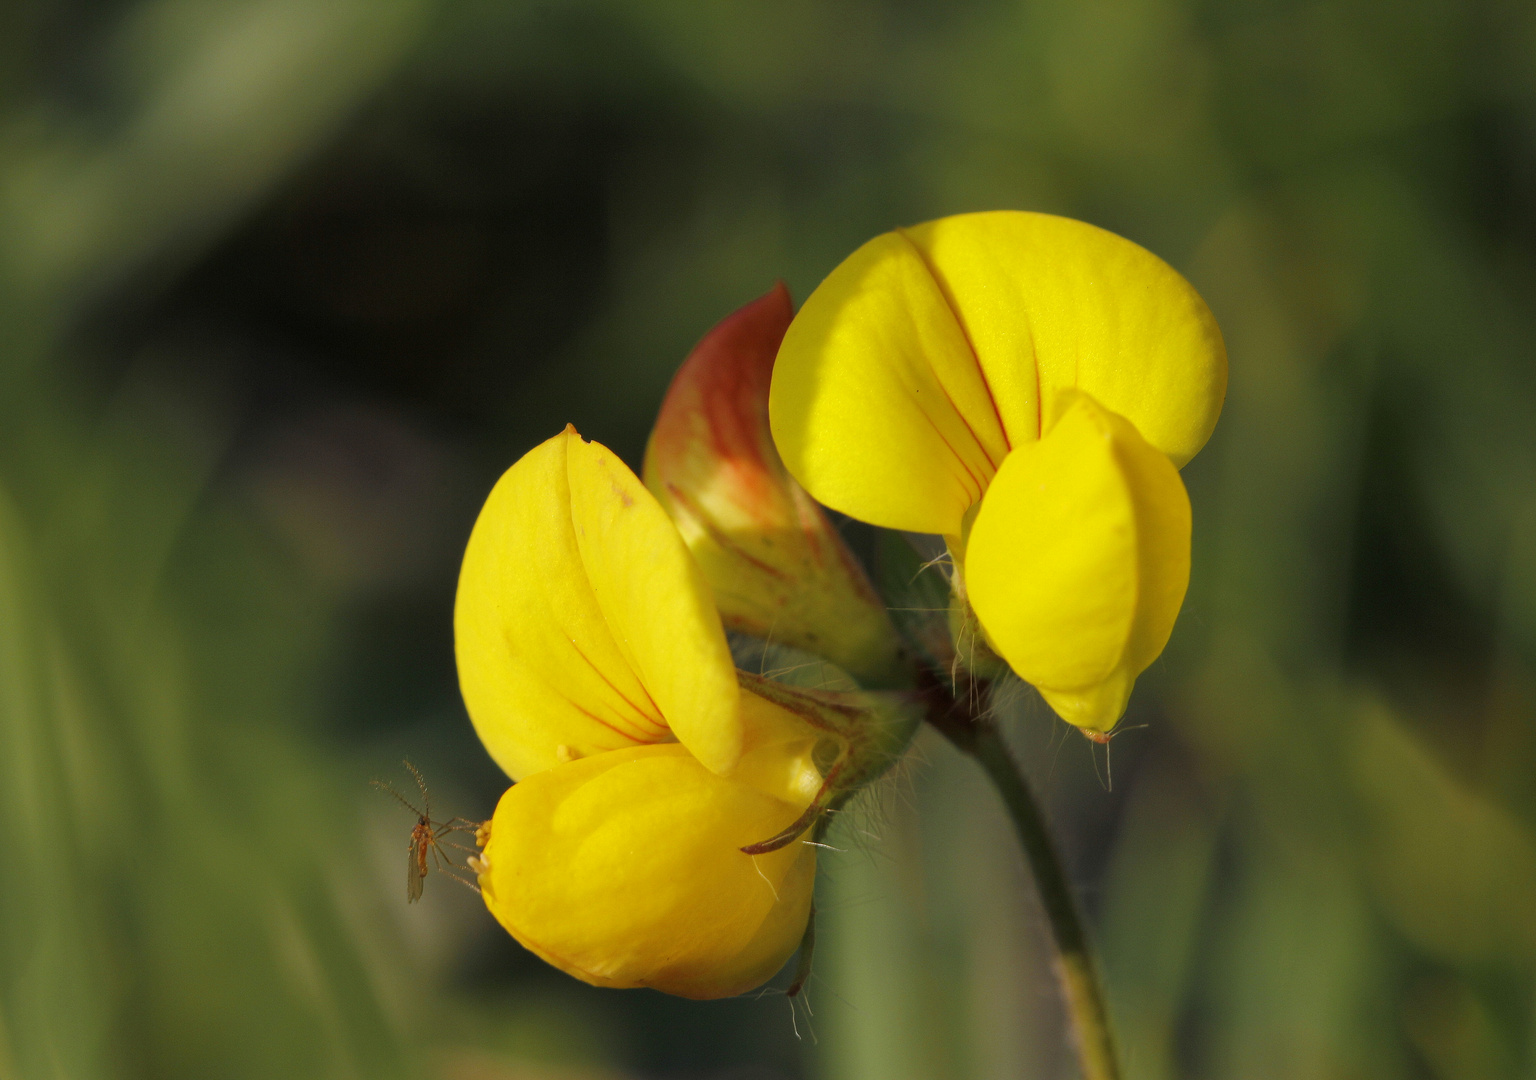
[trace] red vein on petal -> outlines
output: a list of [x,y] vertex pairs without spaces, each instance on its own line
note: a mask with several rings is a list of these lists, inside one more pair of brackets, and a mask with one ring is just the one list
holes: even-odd
[[642,730],[639,734],[627,731],[604,719],[586,707],[581,705],[571,698],[556,686],[554,691],[577,712],[615,733],[621,737],[640,745],[653,745],[653,741],[647,738]]
[[[953,460],[959,463],[975,490],[971,493],[970,504],[979,499],[987,486],[980,479],[951,443],[936,420],[924,409],[919,407],[919,412],[930,425],[949,451]],[[968,487],[964,483],[961,487]]]
[[637,682],[654,712],[648,713],[627,696],[606,674],[603,670],[588,657],[574,639],[571,639],[571,646],[581,658],[615,694],[641,718],[648,721],[660,731],[669,730],[663,714],[649,694],[648,690],[637,676]]
[[[896,231],[912,250],[927,271],[960,333],[975,364],[979,379],[991,405],[994,416],[1006,446],[1008,442],[1005,425],[980,361],[979,354],[961,317],[946,284],[924,252],[910,237],[906,230],[898,227]],[[952,407],[995,473],[999,466],[963,412],[955,403],[943,381],[935,372],[935,379]]]

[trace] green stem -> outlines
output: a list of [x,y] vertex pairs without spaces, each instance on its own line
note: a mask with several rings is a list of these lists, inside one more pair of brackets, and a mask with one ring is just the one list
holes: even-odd
[[1056,971],[1073,1034],[1083,1080],[1117,1080],[1120,1076],[1103,990],[1090,949],[1084,923],[1062,865],[1039,806],[995,723],[969,715],[957,715],[957,708],[933,711],[929,720],[960,749],[976,759],[1001,795],[1030,866],[1057,948]]

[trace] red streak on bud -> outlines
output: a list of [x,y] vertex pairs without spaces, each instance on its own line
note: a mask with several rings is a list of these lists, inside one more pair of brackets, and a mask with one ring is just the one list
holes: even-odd
[[738,510],[757,519],[763,527],[783,528],[797,518],[786,490],[787,474],[772,443],[767,408],[770,379],[778,347],[794,315],[788,290],[780,282],[768,293],[725,318],[701,340],[675,375],[657,421],[647,459],[670,486],[695,495],[703,488],[712,496],[727,496]]

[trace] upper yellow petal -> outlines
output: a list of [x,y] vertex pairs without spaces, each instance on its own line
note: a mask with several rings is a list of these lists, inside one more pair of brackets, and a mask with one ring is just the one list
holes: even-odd
[[770,395],[773,434],[789,471],[819,500],[856,518],[889,527],[953,535],[1005,456],[1051,427],[1061,393],[1079,388],[1132,422],[1145,440],[1180,465],[1195,454],[1211,434],[1226,391],[1226,352],[1218,329],[1203,300],[1175,270],[1138,245],[1091,225],[1050,215],[1005,211],[949,217],[875,238],[849,257],[812,294],[784,337]]
[[[1044,428],[1050,430],[1052,401],[1062,390],[1081,389],[1132,423],[1145,440],[1181,466],[1196,454],[1212,433],[1225,395],[1227,364],[1222,336],[1206,304],[1190,284],[1167,263],[1133,242],[1095,226],[1059,216],[1012,210],[951,216],[905,230],[913,243],[923,252],[973,346],[1015,446],[1040,428],[1038,418],[1032,432],[1026,418],[1030,407],[1046,409]],[[1038,379],[1038,393],[1029,394],[1029,378]]]
[[1178,473],[1166,456],[1148,444],[1130,423],[1081,393],[1070,393],[1062,417],[1045,438],[1015,450],[1004,463],[976,514],[965,548],[964,573],[969,599],[993,646],[1019,675],[1036,686],[1063,718],[1091,730],[1108,731],[1123,712],[1134,678],[1161,652],[1171,632],[1189,579],[1190,506]]
[[462,693],[478,733],[492,756],[515,779],[551,767],[566,756],[681,738],[709,769],[728,770],[742,752],[735,671],[707,585],[665,513],[628,468],[600,444],[586,443],[570,428],[522,457],[495,486],[472,532],[461,572],[455,610],[456,649]]
[[934,533],[957,532],[961,516],[979,497],[1009,447],[984,378],[950,306],[919,250],[900,233],[887,233],[868,242],[835,269],[806,302],[787,331],[776,361],[770,393],[770,419],[774,438],[788,470],[822,503],[859,519],[887,527]]
[[716,998],[745,992],[769,978],[797,947],[809,916],[815,865],[814,848],[798,843],[755,857],[739,850],[787,827],[804,808],[775,798],[747,783],[708,772],[681,746],[664,745],[609,752],[538,773],[511,787],[497,806],[485,852],[489,870],[479,879],[487,907],[516,939],[554,965],[596,986],[648,987],[692,998]]
[[742,754],[742,729],[737,707],[739,693],[734,666],[710,587],[667,514],[631,470],[606,447],[583,442],[572,433],[569,467],[572,519],[582,561],[613,638],[672,731],[698,760],[714,772],[729,772]]

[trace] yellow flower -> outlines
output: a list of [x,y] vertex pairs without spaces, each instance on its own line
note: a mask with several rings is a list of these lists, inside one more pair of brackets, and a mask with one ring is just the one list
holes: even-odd
[[742,851],[800,821],[824,785],[813,757],[827,735],[797,714],[740,687],[709,587],[673,524],[651,494],[614,454],[568,429],[524,456],[498,482],[475,525],[462,567],[455,614],[457,660],[464,699],[482,742],[516,783],[501,799],[489,827],[480,881],[487,907],[515,938],[549,962],[592,984],[619,987],[646,986],[689,997],[710,998],[743,992],[770,977],[799,944],[809,915],[815,860],[812,846],[793,842],[754,855]]
[[951,217],[876,237],[844,261],[809,298],[784,338],[774,370],[770,403],[772,433],[788,470],[823,504],[879,526],[944,535],[957,566],[956,591],[970,602],[992,647],[1066,719],[1094,734],[1109,731],[1123,712],[1134,678],[1162,651],[1188,585],[1190,520],[1187,496],[1177,472],[1210,437],[1225,394],[1226,355],[1219,331],[1205,303],[1182,277],[1147,250],[1094,226],[1044,214],[997,212]]
[[676,374],[648,443],[643,473],[646,483],[671,516],[710,583],[726,626],[769,641],[786,644],[827,658],[868,685],[893,683],[901,679],[897,637],[882,602],[822,510],[787,473],[774,446],[768,424],[768,389],[776,352],[794,313],[787,290],[781,285],[729,316],[704,337]]

